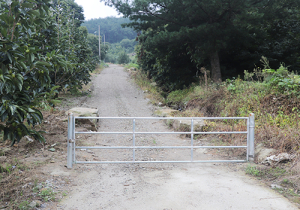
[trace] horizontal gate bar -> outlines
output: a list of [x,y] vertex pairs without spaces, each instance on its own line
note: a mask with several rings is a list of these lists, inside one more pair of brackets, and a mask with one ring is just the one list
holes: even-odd
[[247,148],[247,146],[115,146],[111,147],[107,146],[77,146],[76,149],[190,149],[195,148],[193,149],[202,148]]
[[189,120],[194,119],[194,120],[211,119],[249,119],[249,117],[73,117],[76,119],[151,119],[156,120],[163,119],[161,120],[168,119],[174,119]]
[[249,132],[245,131],[230,131],[226,132],[75,132],[75,134],[246,134]]
[[206,119],[210,120],[217,119],[249,119],[249,117],[73,117],[76,119],[145,119],[162,120],[174,119],[187,120],[192,120],[190,119],[197,120],[201,120]]
[[210,163],[227,162],[247,162],[247,160],[197,160],[193,161],[78,161],[74,162],[80,164],[82,163],[91,164],[101,164],[118,163]]
[[[254,123],[254,118],[244,117],[75,117],[71,112],[68,119],[68,149],[71,144],[72,148],[68,150],[68,168],[72,168],[72,163],[102,164],[111,163],[196,163],[237,162],[248,162],[248,157],[252,154],[249,154],[249,140],[251,143],[251,133],[254,137],[254,128],[252,132],[248,127],[252,128]],[[99,119],[106,120],[104,119],[119,120],[133,120],[133,131],[129,132],[91,132],[93,131],[85,132],[75,132],[75,119]],[[133,135],[133,146],[82,146],[75,147],[75,134],[128,134]],[[133,149],[133,159],[130,161],[76,161],[75,156],[75,149]],[[191,149],[191,160],[185,161],[135,161],[135,151],[140,149]],[[187,132],[136,132],[135,125],[136,120],[191,120],[191,130]],[[191,142],[192,142],[190,146],[135,146],[135,137],[139,134],[156,134],[160,135],[165,134],[191,134]],[[193,138],[194,134],[247,134],[247,146],[193,146]],[[193,160],[193,149],[200,149],[202,148],[221,148],[225,149],[230,148],[247,148],[247,159],[245,160]],[[247,120],[247,131],[222,131],[200,132],[196,132],[193,130],[194,126],[193,122],[200,120]],[[252,119],[253,123],[249,123]],[[69,133],[73,135],[69,135]]]

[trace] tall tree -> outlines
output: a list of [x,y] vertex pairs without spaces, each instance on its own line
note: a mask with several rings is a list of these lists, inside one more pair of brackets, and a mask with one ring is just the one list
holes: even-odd
[[[94,70],[96,64],[95,60],[91,57],[92,52],[87,43],[87,33],[78,29],[76,21],[76,9],[71,7],[75,5],[73,0],[55,2],[50,0],[14,0],[8,1],[0,0],[0,122],[0,132],[4,131],[3,139],[11,140],[12,144],[19,141],[24,136],[29,135],[40,141],[44,140],[43,136],[31,126],[42,123],[43,116],[39,109],[42,102],[47,103],[51,102],[48,98],[55,94],[57,88],[73,90],[81,87],[82,83],[88,83],[90,75],[89,71]],[[77,17],[83,17],[79,13]]]
[[113,6],[126,17],[128,17],[132,22],[125,25],[133,28],[138,31],[148,31],[141,36],[143,43],[158,44],[176,42],[186,46],[186,52],[190,55],[191,60],[198,66],[202,65],[204,60],[208,58],[210,61],[213,81],[221,81],[221,74],[219,52],[231,43],[239,44],[255,38],[261,28],[255,27],[255,25],[260,25],[264,19],[271,19],[278,16],[277,11],[288,11],[299,7],[299,0],[288,0],[284,1],[274,0],[146,0],[136,0],[132,1],[114,0],[102,0],[108,5]]

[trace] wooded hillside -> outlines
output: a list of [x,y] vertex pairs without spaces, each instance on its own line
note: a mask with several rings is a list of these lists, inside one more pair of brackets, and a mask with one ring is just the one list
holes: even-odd
[[100,25],[101,29],[100,33],[103,38],[105,34],[105,41],[111,43],[116,43],[120,42],[124,39],[128,39],[132,40],[132,39],[136,38],[137,34],[133,29],[126,27],[128,28],[122,28],[121,24],[128,23],[131,21],[127,18],[106,17],[108,18],[104,18],[92,19],[84,22],[82,25],[87,27],[89,33],[98,35],[98,26]]

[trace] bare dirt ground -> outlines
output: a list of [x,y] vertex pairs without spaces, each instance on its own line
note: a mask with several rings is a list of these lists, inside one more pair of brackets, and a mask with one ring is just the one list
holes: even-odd
[[[206,164],[196,163],[192,164],[180,163],[175,164],[157,163],[149,164],[107,164],[97,165],[77,164],[71,169],[59,166],[55,168],[45,167],[45,172],[52,173],[68,177],[72,184],[68,190],[68,194],[61,202],[47,208],[68,209],[155,209],[162,210],[195,209],[298,209],[295,205],[291,204],[288,200],[259,182],[244,175],[244,172],[239,172],[235,164]],[[133,83],[121,66],[111,65],[94,79],[94,90],[91,97],[81,106],[96,107],[100,110],[100,116],[119,117],[145,117],[152,116],[154,107],[148,103],[143,94]],[[124,135],[107,136],[103,135],[77,135],[76,144],[89,146],[100,145],[105,146],[132,145],[132,136]],[[133,151],[121,150],[116,151],[108,150],[101,151],[97,150],[79,150],[76,154],[77,160],[130,160]],[[153,150],[136,151],[136,160],[188,160],[190,151],[174,150]],[[145,136],[141,135],[136,137],[137,145],[189,145],[189,139],[177,136],[161,135],[151,135]],[[124,120],[120,121],[108,120],[101,120],[99,131],[130,131],[132,127],[132,122]],[[142,120],[137,123],[137,131],[166,131],[169,129],[160,121],[150,121]],[[203,154],[203,150],[199,150],[195,152],[195,159],[201,159],[216,158],[209,154]],[[195,144],[202,144],[200,139]]]
[[[98,107],[101,117],[151,117],[155,109],[145,97],[143,92],[139,90],[121,66],[111,64],[110,67],[103,70],[101,74],[93,78],[92,94],[81,97],[74,97],[64,102],[63,111],[44,111],[44,122],[40,128],[47,131],[45,144],[41,144],[22,139],[20,144],[13,147],[0,143],[0,157],[5,161],[3,167],[9,169],[0,175],[0,188],[5,190],[0,190],[0,209],[68,209],[72,210],[91,209],[134,209],[156,210],[207,209],[247,209],[279,209],[298,209],[296,206],[261,182],[247,176],[242,169],[247,164],[192,163],[154,163],[132,164],[74,164],[72,169],[66,169],[66,150],[67,122],[64,113],[67,109],[78,106],[85,107]],[[84,134],[76,136],[76,145],[89,146],[132,146],[132,135],[104,135]],[[76,153],[76,159],[84,161],[123,161],[132,159],[132,150],[119,149],[115,151],[108,149],[104,150],[78,149]],[[147,149],[149,150],[136,150],[136,160],[190,160],[190,150]],[[190,144],[190,139],[174,135],[136,135],[136,145],[151,146],[178,146]],[[100,120],[98,131],[132,131],[132,121],[124,120]],[[136,131],[170,131],[168,127],[160,120],[136,120]],[[194,151],[194,159],[222,159],[220,155],[199,149]],[[208,140],[202,139],[196,139],[194,145],[203,145]],[[37,202],[37,207],[30,208],[28,204],[33,201]],[[15,197],[12,202],[10,197]]]

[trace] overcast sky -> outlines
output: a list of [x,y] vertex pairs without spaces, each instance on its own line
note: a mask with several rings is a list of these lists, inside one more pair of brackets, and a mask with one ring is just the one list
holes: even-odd
[[108,6],[105,6],[105,4],[99,0],[75,0],[75,2],[79,5],[83,7],[84,12],[85,20],[89,20],[93,18],[103,18],[111,16],[117,17],[121,17],[123,16],[121,15],[118,16],[118,12],[113,8]]

